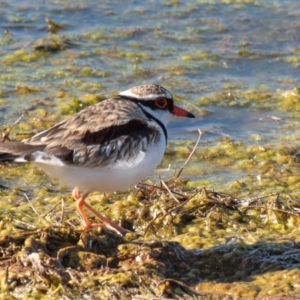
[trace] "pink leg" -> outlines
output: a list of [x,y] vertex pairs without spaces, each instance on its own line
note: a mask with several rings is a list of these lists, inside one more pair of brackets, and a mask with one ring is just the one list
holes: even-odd
[[[75,187],[72,193],[73,198],[77,201],[76,202],[77,210],[82,218],[82,222],[85,229],[87,229],[99,227],[106,227],[122,235],[122,233],[130,232],[132,232],[114,223],[110,220],[99,213],[93,208],[88,204],[85,201],[86,198],[88,194],[82,195],[77,187]],[[83,205],[84,206],[93,213],[96,217],[102,221],[102,223],[98,224],[91,224],[86,215],[83,209]]]

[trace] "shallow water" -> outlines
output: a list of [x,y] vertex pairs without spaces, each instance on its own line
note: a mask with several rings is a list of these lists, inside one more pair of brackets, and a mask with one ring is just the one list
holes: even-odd
[[[3,1],[1,7],[0,27],[10,33],[10,38],[7,42],[4,36],[0,50],[2,57],[1,87],[3,103],[0,112],[6,123],[14,121],[19,114],[37,108],[36,101],[42,97],[50,97],[55,110],[55,93],[60,89],[67,89],[74,97],[93,91],[92,83],[100,83],[100,88],[95,92],[99,92],[104,96],[110,91],[124,90],[131,86],[146,83],[159,83],[170,89],[175,96],[180,96],[186,106],[197,114],[197,104],[200,97],[220,92],[224,87],[233,92],[237,89],[242,91],[263,86],[272,92],[277,89],[291,89],[299,84],[299,65],[285,61],[299,44],[299,5],[293,1],[246,1],[251,3],[243,5],[243,1],[203,1],[184,3],[168,1],[153,1],[145,3],[140,1],[131,1],[121,4],[115,1],[104,3],[96,1],[73,1],[69,2],[49,1],[31,1],[30,4],[17,1]],[[226,108],[227,103],[222,104],[222,96],[218,104],[204,106],[213,112],[203,119],[178,121],[177,126],[184,128],[198,128],[220,126],[225,134],[247,141],[247,134],[240,134],[241,130],[235,130],[235,126],[247,127],[248,131],[263,133],[272,129],[272,124],[257,126],[257,120],[261,114],[261,110]],[[65,51],[58,52],[29,63],[21,58],[7,59],[7,55],[22,49],[29,53],[33,52],[33,42],[47,36],[45,18],[49,18],[59,24],[67,25],[59,33],[72,41],[75,45]],[[41,91],[26,95],[19,95],[15,90],[16,86],[29,84],[40,87]],[[91,68],[90,74],[80,74],[80,69]],[[80,83],[76,86],[75,79],[83,79],[87,84]],[[288,117],[277,112],[275,106],[274,116]],[[65,86],[65,80],[71,80],[69,86]],[[274,131],[278,124],[274,123]],[[177,139],[176,133],[172,138]]]

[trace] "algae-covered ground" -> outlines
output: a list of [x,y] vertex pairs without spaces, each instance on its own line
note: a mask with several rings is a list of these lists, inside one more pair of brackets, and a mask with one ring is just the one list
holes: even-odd
[[0,164],[0,299],[271,299],[287,299],[300,298],[300,153],[300,43],[300,3],[291,0],[281,1],[276,0],[131,1],[21,1],[1,1],[0,68],[0,112],[1,142],[20,140],[50,127],[80,110],[135,85],[150,83],[160,83],[174,94],[175,102],[198,116],[195,120],[174,120],[168,128],[169,141],[165,156],[156,174],[144,179],[136,188],[108,195],[92,193],[87,200],[96,209],[132,232],[122,236],[103,228],[84,231],[69,190],[31,165]]

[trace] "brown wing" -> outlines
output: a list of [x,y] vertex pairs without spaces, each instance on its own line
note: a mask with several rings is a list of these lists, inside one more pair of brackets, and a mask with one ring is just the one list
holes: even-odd
[[149,144],[157,141],[161,138],[159,128],[153,123],[144,121],[142,117],[142,113],[131,116],[131,112],[136,111],[136,107],[132,107],[133,103],[129,102],[125,106],[117,107],[118,101],[113,101],[107,100],[96,105],[90,107],[80,112],[69,119],[60,123],[48,130],[40,133],[31,138],[23,141],[26,144],[44,146],[44,152],[56,156],[66,163],[80,165],[88,167],[105,166],[108,164],[112,164],[121,159],[128,160],[137,155],[141,151],[147,151]]

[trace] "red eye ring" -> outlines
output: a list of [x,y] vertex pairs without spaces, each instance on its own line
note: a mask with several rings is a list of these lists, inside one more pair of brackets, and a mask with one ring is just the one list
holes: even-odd
[[165,109],[167,107],[168,103],[167,99],[160,97],[162,98],[157,98],[155,101],[156,108],[157,107],[161,109]]

